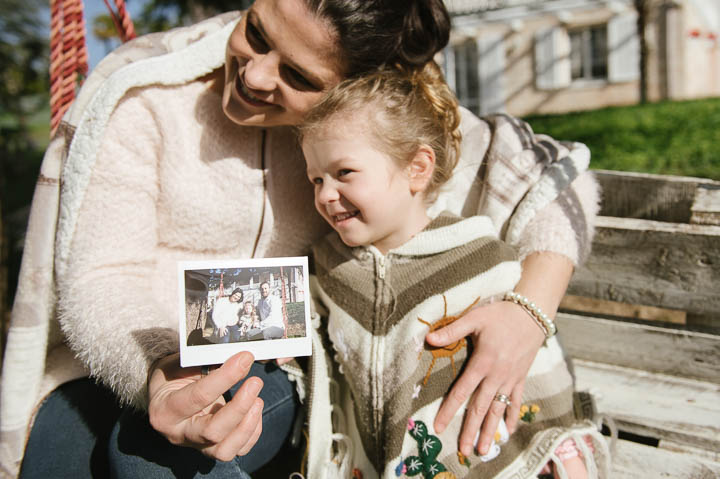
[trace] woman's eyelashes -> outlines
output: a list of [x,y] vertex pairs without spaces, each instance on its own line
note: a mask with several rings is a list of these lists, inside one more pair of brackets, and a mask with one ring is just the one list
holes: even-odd
[[308,90],[319,91],[323,89],[314,84],[306,78],[301,73],[294,69],[286,66],[285,69],[287,75],[292,83],[294,88],[300,90]]
[[267,43],[258,29],[248,20],[246,24],[246,38],[248,42],[254,50],[258,53],[266,53],[269,51],[269,47]]
[[[254,51],[259,54],[266,54],[271,50],[269,45],[263,36],[259,28],[254,25],[251,19],[248,19],[246,26],[246,39]],[[290,66],[282,65],[282,69],[290,84],[297,90],[305,90],[320,91],[323,89],[309,80],[301,73]]]

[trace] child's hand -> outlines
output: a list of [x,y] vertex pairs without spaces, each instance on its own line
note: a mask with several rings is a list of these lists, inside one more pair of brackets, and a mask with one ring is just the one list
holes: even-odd
[[[445,399],[436,417],[434,426],[438,433],[442,432],[460,407],[468,398],[467,411],[459,441],[459,449],[465,456],[470,456],[479,430],[482,428],[476,450],[482,455],[487,454],[500,419],[505,416],[509,432],[513,433],[517,425],[525,378],[536,355],[545,338],[541,330],[517,304],[503,301],[490,304],[472,310],[455,322],[428,335],[426,339],[432,346],[444,346],[469,336],[474,344],[473,352],[463,372]],[[494,399],[498,393],[509,397],[511,406]]]

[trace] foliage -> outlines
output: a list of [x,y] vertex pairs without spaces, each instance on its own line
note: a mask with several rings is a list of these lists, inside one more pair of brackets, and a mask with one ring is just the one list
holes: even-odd
[[664,102],[624,107],[615,107],[592,111],[555,115],[533,116],[525,118],[536,133],[545,133],[557,139],[579,141],[587,144],[592,153],[591,168],[606,169],[710,178],[720,181],[720,98],[710,99],[676,102]]
[[151,0],[146,3],[140,16],[136,21],[136,28],[139,33],[146,33],[158,31],[163,31],[176,26],[190,24],[219,13],[234,10],[242,10],[247,8],[252,4],[253,0]]

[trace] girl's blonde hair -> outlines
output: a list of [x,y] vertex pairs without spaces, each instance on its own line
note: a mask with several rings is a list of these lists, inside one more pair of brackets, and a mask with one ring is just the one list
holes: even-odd
[[403,168],[407,165],[422,145],[429,145],[435,153],[435,165],[433,175],[424,194],[429,197],[450,178],[460,153],[461,134],[459,130],[460,118],[457,100],[444,80],[441,70],[432,60],[421,70],[407,71],[396,68],[381,70],[358,79],[346,80],[329,91],[324,98],[309,111],[299,129],[300,141],[318,132],[335,120],[345,121],[363,114],[373,146],[391,157]]

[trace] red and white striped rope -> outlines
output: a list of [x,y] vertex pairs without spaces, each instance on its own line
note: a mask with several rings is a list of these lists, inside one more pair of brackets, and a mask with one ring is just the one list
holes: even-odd
[[[51,17],[50,30],[50,80],[51,136],[55,133],[65,113],[69,108],[75,97],[76,89],[88,71],[88,56],[85,38],[85,25],[82,0],[50,0]],[[125,6],[124,0],[114,0],[119,13],[115,14],[106,0],[106,4],[115,23],[121,40],[125,42],[136,37],[133,23]]]

